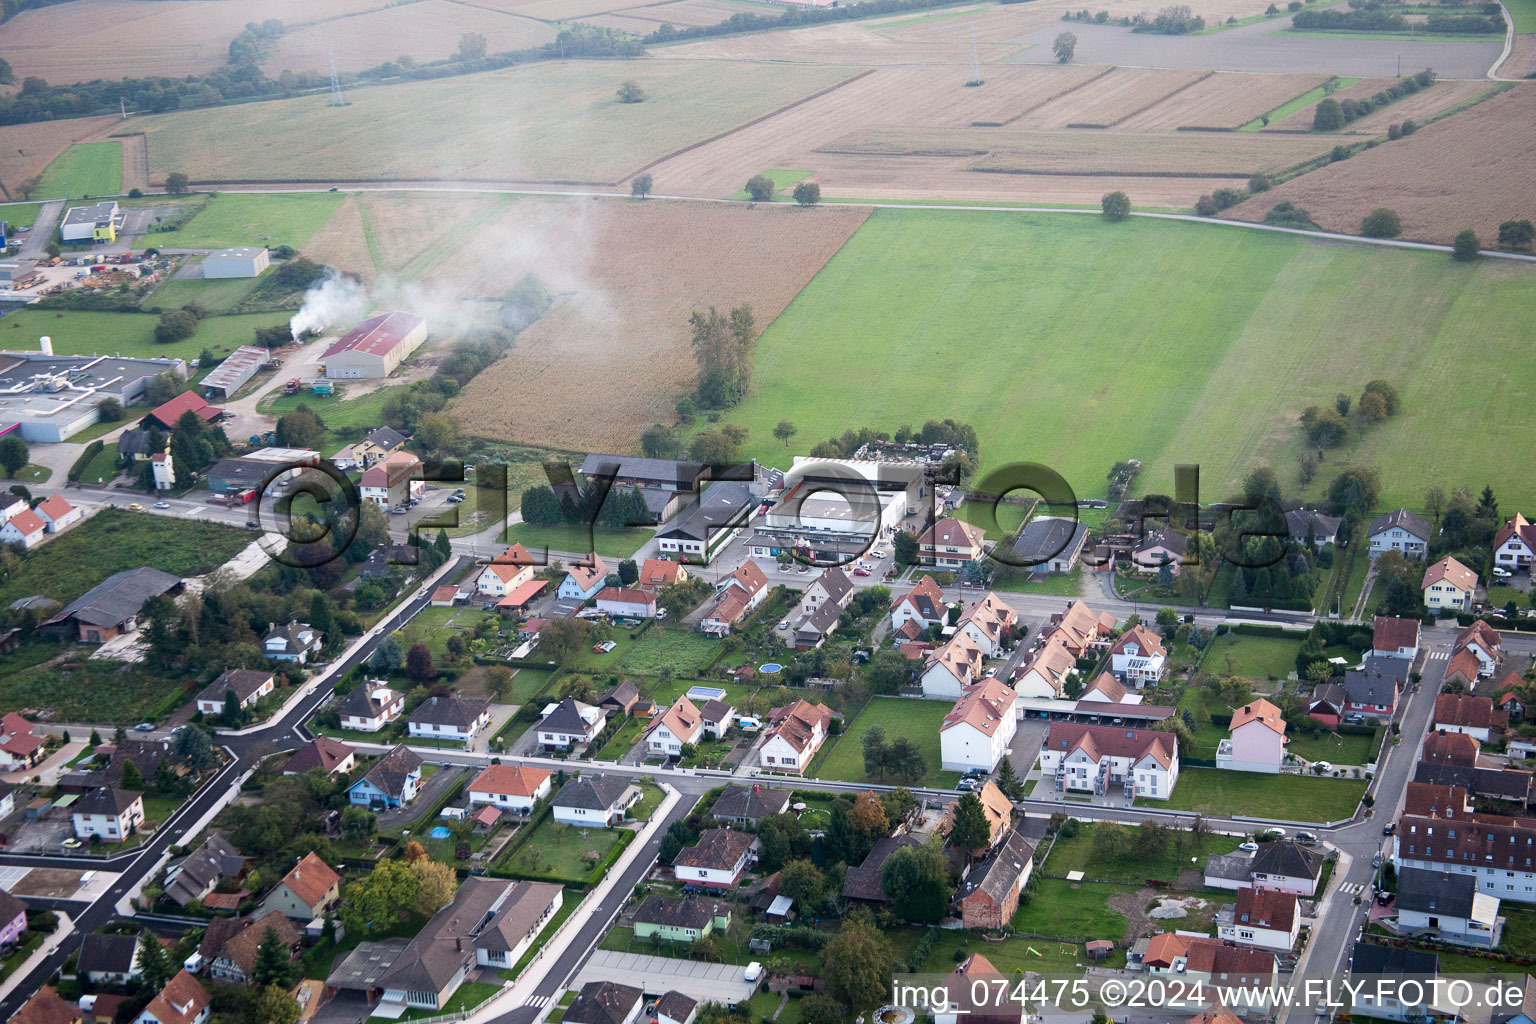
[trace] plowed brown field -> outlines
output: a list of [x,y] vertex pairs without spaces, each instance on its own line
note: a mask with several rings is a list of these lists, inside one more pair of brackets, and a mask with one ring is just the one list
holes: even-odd
[[450,408],[473,434],[564,448],[629,451],[649,424],[669,420],[675,400],[697,383],[685,320],[695,308],[751,303],[760,328],[767,326],[865,219],[867,211],[853,208],[723,207],[652,200],[648,202],[529,199],[515,203],[465,239],[465,250],[495,255],[468,274],[456,254],[427,270],[423,281],[451,280],[458,295],[497,297],[525,273],[536,273],[559,299],[547,316],[520,335],[511,353],[475,378]]
[[1536,218],[1536,192],[1530,188],[1530,169],[1536,162],[1536,120],[1528,116],[1536,97],[1536,85],[1522,84],[1495,98],[1429,126],[1400,141],[1384,144],[1287,182],[1229,212],[1234,219],[1259,220],[1279,200],[1289,200],[1309,211],[1316,222],[1327,230],[1358,233],[1363,216],[1377,206],[1389,206],[1400,215],[1405,239],[1449,243],[1458,231],[1472,227],[1486,246],[1492,243],[1502,220]]
[[554,40],[556,27],[540,21],[447,0],[421,0],[348,18],[325,21],[287,32],[278,42],[263,66],[272,77],[285,70],[328,70],[330,54],[334,53],[339,71],[360,71],[405,54],[419,61],[441,60],[456,52],[461,34],[474,31],[485,35],[489,52],[523,49]]
[[1116,68],[1112,73],[1039,107],[1012,123],[1010,127],[1025,129],[1061,129],[1077,123],[1110,127],[1196,83],[1210,73],[1201,71],[1172,71],[1142,68]]
[[1448,81],[1438,83],[1429,89],[1404,98],[1348,125],[1345,131],[1365,131],[1378,134],[1383,133],[1388,125],[1412,119],[1420,121],[1481,95],[1495,86],[1488,81]]
[[1119,126],[1128,131],[1169,131],[1184,127],[1236,128],[1250,121],[1319,85],[1325,76],[1218,73],[1125,121]]

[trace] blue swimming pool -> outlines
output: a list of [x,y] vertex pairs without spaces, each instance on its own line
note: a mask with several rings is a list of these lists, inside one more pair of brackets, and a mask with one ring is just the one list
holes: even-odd
[[759,671],[765,674],[775,674],[782,672],[782,665],[775,663],[766,663],[759,666]]
[[435,839],[441,839],[449,837],[451,834],[449,828],[442,826],[436,826],[429,831],[429,837]]

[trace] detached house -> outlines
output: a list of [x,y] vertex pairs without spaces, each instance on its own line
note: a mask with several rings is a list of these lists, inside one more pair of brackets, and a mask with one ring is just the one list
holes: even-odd
[[262,908],[302,922],[307,922],[320,917],[334,908],[339,898],[341,877],[312,852],[305,855],[298,863],[273,889],[263,901]]
[[1225,941],[1284,952],[1293,950],[1299,937],[1300,915],[1296,894],[1292,893],[1245,886],[1237,889],[1237,903],[1220,909],[1217,919],[1217,937]]
[[982,678],[983,650],[965,633],[957,630],[944,645],[931,653],[926,660],[921,678],[924,697],[957,698],[968,687]]
[[605,587],[596,594],[596,609],[615,618],[649,619],[657,616],[656,596],[653,592],[635,588]]
[[1309,543],[1316,550],[1328,545],[1337,543],[1337,534],[1341,519],[1308,509],[1296,509],[1285,513],[1287,531],[1292,539],[1303,544]]
[[569,1024],[635,1024],[641,1014],[645,1001],[642,989],[604,980],[589,982],[582,987],[575,1000],[566,1007],[564,1019]]
[[1279,708],[1263,698],[1257,698],[1234,711],[1231,721],[1230,738],[1220,741],[1215,765],[1221,769],[1278,774],[1284,761],[1286,742],[1286,723]]
[[534,578],[534,559],[521,544],[514,544],[488,563],[477,578],[476,591],[484,598],[495,601],[505,597]]
[[206,991],[184,968],[176,974],[150,1001],[135,1020],[133,1024],[205,1024],[210,1015],[211,999]]
[[397,745],[377,761],[359,781],[348,789],[351,804],[379,809],[399,809],[414,800],[420,788],[422,779],[422,760],[405,745]]
[[567,697],[543,708],[543,717],[537,728],[538,741],[546,750],[583,748],[589,745],[603,730],[607,721],[607,715],[601,708]]
[[749,833],[716,828],[704,831],[695,845],[680,852],[673,862],[674,874],[679,881],[707,888],[726,888],[736,885],[754,856],[758,843],[757,838]]
[[560,600],[582,602],[594,598],[604,588],[609,569],[599,555],[594,552],[588,555],[583,564],[572,565],[558,589],[557,595]]
[[893,633],[898,631],[909,622],[916,623],[920,632],[935,624],[942,624],[947,616],[947,609],[941,589],[930,575],[924,575],[913,589],[900,597],[893,603],[889,624]]
[[1116,679],[1139,688],[1154,685],[1162,678],[1166,664],[1166,651],[1157,635],[1138,623],[1119,637],[1111,647],[1111,661],[1110,670]]
[[729,927],[732,914],[732,904],[700,896],[672,897],[652,894],[646,897],[634,912],[634,932],[636,938],[688,943]]
[[45,739],[34,732],[33,723],[14,711],[5,714],[0,720],[0,768],[15,770],[31,767],[42,761]]
[[1017,729],[1017,716],[1014,709],[1015,692],[1000,680],[989,678],[966,690],[946,717],[940,729],[942,768],[947,771],[993,770],[1006,754]]
[[622,822],[626,811],[640,799],[641,793],[638,787],[619,776],[597,775],[579,777],[566,783],[552,801],[554,821],[581,827],[611,827]]
[[988,548],[982,528],[958,519],[944,518],[935,521],[918,539],[919,557],[920,564],[958,570],[968,563],[980,559]]
[[996,849],[981,863],[971,868],[965,878],[959,903],[963,928],[1003,929],[1011,922],[1018,909],[1020,894],[1032,875],[1034,847],[1018,832],[1011,832],[1004,843]]
[[318,654],[323,642],[321,634],[307,623],[291,622],[283,626],[269,625],[269,632],[263,641],[263,653],[268,659],[304,664]]
[[1477,891],[1477,879],[1472,875],[1412,867],[1401,867],[1398,872],[1395,906],[1398,912],[1398,930],[1412,935],[1426,934],[1446,941],[1491,949],[1498,945],[1501,929],[1499,897]]
[[345,774],[351,771],[356,763],[356,752],[350,745],[321,735],[298,749],[282,767],[283,775],[305,774],[310,771],[318,769],[330,774]]
[[1373,520],[1365,530],[1372,559],[1389,551],[1398,551],[1406,558],[1417,560],[1426,558],[1433,531],[1429,524],[1416,515],[1401,508]]
[[218,715],[224,711],[230,694],[234,695],[238,707],[242,709],[253,706],[263,697],[273,692],[275,683],[273,673],[240,669],[231,669],[224,672],[200,693],[196,699],[196,709],[206,715]]
[[27,908],[24,902],[3,889],[0,889],[0,946],[9,947],[16,945],[21,935],[26,928],[26,916]]
[[425,699],[408,718],[408,735],[416,738],[445,739],[457,742],[469,743],[480,731],[491,724],[488,701],[436,696]]
[[34,512],[45,522],[47,533],[57,533],[84,517],[83,510],[70,504],[62,495],[52,494],[35,506]]
[[418,497],[425,488],[422,464],[418,457],[408,452],[396,451],[364,471],[359,481],[359,493],[362,499],[388,510],[410,499]]
[[403,694],[386,686],[382,680],[365,680],[353,689],[340,703],[337,708],[341,728],[354,731],[377,732],[399,717],[403,710],[405,698]]
[[1478,619],[1460,632],[1453,645],[1452,661],[1465,652],[1477,662],[1476,678],[1490,678],[1496,673],[1502,653],[1502,639],[1499,633],[1484,620]]
[[987,658],[1001,655],[1006,637],[1010,636],[1018,617],[1014,609],[1001,600],[995,593],[988,592],[984,597],[970,605],[964,612],[957,624],[957,632],[966,634]]
[[732,785],[725,788],[710,809],[710,815],[719,820],[745,826],[754,825],[769,815],[784,813],[789,807],[791,796],[789,791],[754,785],[750,787]]
[[1053,722],[1039,756],[1040,768],[1047,779],[1054,778],[1056,787],[1063,790],[1104,794],[1113,788],[1123,788],[1128,796],[1168,799],[1178,778],[1179,764],[1176,738],[1170,733],[1118,727],[1082,725],[1068,722]]
[[213,833],[191,853],[168,866],[166,874],[165,895],[181,907],[206,898],[224,879],[237,880],[243,877],[250,860],[239,853],[222,833]]
[[760,763],[763,768],[774,771],[784,771],[801,774],[814,758],[826,738],[833,714],[826,706],[798,700],[793,704],[774,709],[769,714],[770,727],[759,750]]
[[855,590],[852,580],[838,567],[824,570],[804,591],[798,605],[789,617],[794,631],[795,646],[798,651],[810,650],[820,646],[838,626],[842,612],[852,600]]
[[1311,898],[1315,894],[1325,858],[1315,847],[1306,847],[1289,839],[1261,843],[1259,850],[1252,856],[1249,880],[1254,888],[1277,890]]
[[1361,667],[1347,670],[1342,684],[1345,696],[1345,718],[1355,715],[1389,721],[1395,713],[1398,699],[1407,680],[1410,662],[1395,658],[1369,658]]
[[1492,697],[1441,693],[1436,696],[1432,725],[1435,730],[1446,733],[1459,733],[1471,736],[1480,743],[1485,743],[1502,732],[1507,725],[1507,713],[1494,711]]
[[0,526],[0,543],[19,546],[29,549],[41,543],[46,535],[46,521],[33,510],[27,509],[9,516]]
[[198,950],[207,966],[208,976],[214,980],[239,985],[253,984],[258,950],[269,928],[278,936],[278,940],[292,955],[300,947],[301,937],[286,915],[273,910],[246,918],[215,918],[210,921]]
[[700,710],[685,696],[680,696],[664,713],[653,720],[646,738],[648,753],[676,760],[681,758],[683,746],[697,743],[703,736],[703,724]]
[[1431,611],[1457,611],[1469,608],[1478,582],[1477,574],[1452,557],[1446,557],[1425,569],[1422,587],[1424,605]]
[[85,935],[80,946],[77,966],[78,972],[94,985],[124,985],[132,979],[140,977],[139,960],[139,945],[137,936],[131,935],[90,933]]
[[1536,527],[1521,514],[1517,513],[1506,521],[1493,539],[1494,565],[1512,572],[1529,568],[1536,560]]
[[1371,656],[1377,658],[1385,657],[1402,659],[1412,662],[1417,656],[1420,637],[1420,626],[1419,619],[1383,616],[1377,615],[1373,621],[1373,643]]
[[1160,571],[1165,565],[1173,576],[1177,576],[1185,559],[1188,542],[1185,535],[1169,528],[1148,534],[1132,551],[1131,558],[1133,565],[1142,570]]
[[135,832],[144,823],[145,815],[141,793],[112,788],[99,788],[87,792],[72,807],[72,818],[74,833],[77,838],[87,840],[96,837],[108,842],[120,842]]
[[635,586],[652,594],[657,594],[667,586],[686,581],[689,577],[686,568],[679,562],[662,559],[645,559]]
[[726,636],[735,624],[760,605],[769,593],[767,579],[755,562],[748,560],[716,584],[716,596],[701,620],[700,627],[705,633],[716,636]]
[[1076,659],[1064,643],[1054,634],[1023,664],[1016,669],[1013,684],[1017,696],[1047,699],[1057,699],[1063,696],[1067,679],[1076,667]]
[[715,740],[723,739],[736,720],[737,712],[735,708],[721,700],[711,699],[700,708],[704,735]]
[[552,788],[552,772],[546,769],[502,764],[489,766],[476,777],[467,789],[469,806],[489,805],[525,814],[529,813],[536,802],[550,795]]

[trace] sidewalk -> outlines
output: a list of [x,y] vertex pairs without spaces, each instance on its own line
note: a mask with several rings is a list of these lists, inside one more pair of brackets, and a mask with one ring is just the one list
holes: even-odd
[[25,979],[34,969],[66,940],[75,930],[74,922],[69,916],[61,911],[55,911],[59,921],[59,926],[22,964],[18,965],[0,985],[0,999],[7,997],[19,982]]

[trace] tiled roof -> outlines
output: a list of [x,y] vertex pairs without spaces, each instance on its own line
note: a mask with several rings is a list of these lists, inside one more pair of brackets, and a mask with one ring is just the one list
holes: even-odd
[[465,792],[481,792],[531,798],[543,784],[551,778],[552,774],[550,770],[532,767],[507,765],[490,765],[481,772],[467,788]]
[[488,710],[488,701],[446,697],[429,697],[421,703],[411,715],[407,721],[418,724],[448,725],[464,729],[474,725]]
[[1436,583],[1445,582],[1462,591],[1469,592],[1475,588],[1477,581],[1476,573],[1452,557],[1446,557],[1427,568],[1424,574],[1422,588],[1427,589]]
[[1416,647],[1419,639],[1419,620],[1410,618],[1383,616],[1375,616],[1373,628],[1373,649],[1379,651],[1394,651],[1400,648]]
[[606,811],[619,801],[629,789],[631,784],[623,777],[611,775],[581,776],[568,782],[554,798],[553,806]]
[[319,767],[327,772],[332,771],[348,757],[355,754],[353,748],[343,742],[321,735],[297,750],[293,756],[283,765],[283,771],[301,774]]
[[1297,900],[1294,894],[1273,890],[1245,887],[1238,889],[1233,921],[1238,924],[1249,924],[1281,931],[1289,932],[1295,920],[1297,911]]
[[909,602],[925,622],[941,618],[945,607],[942,591],[931,575],[925,574],[912,589],[900,597],[893,603],[893,607]]
[[1467,918],[1472,916],[1474,899],[1477,894],[1477,880],[1473,875],[1408,867],[1398,868],[1397,878],[1396,905],[1399,910],[1418,911],[1452,917]]
[[984,545],[984,532],[978,527],[962,520],[951,518],[943,518],[935,521],[920,537],[918,543],[922,549],[939,549],[951,547],[976,549]]
[[966,690],[945,718],[940,728],[941,733],[964,723],[989,736],[993,735],[1005,720],[1014,717],[1014,692],[1002,682],[994,678],[988,678]]
[[717,828],[705,830],[695,845],[681,851],[674,860],[674,866],[716,870],[732,870],[755,842],[753,834]]
[[783,813],[789,805],[791,797],[789,791],[763,787],[730,785],[719,795],[711,809],[713,816],[724,818],[742,818],[756,821],[771,814]]
[[166,984],[165,988],[148,1003],[143,1012],[162,1024],[191,1024],[210,1002],[210,996],[187,971],[181,970]]
[[1436,696],[1434,713],[1432,721],[1435,726],[1448,725],[1469,728],[1487,728],[1504,723],[1495,722],[1492,697],[1442,693]]
[[662,715],[655,719],[648,732],[664,726],[682,742],[688,743],[698,736],[702,727],[702,719],[698,708],[685,696],[679,696]]
[[832,718],[832,712],[826,706],[798,700],[793,704],[770,711],[769,716],[772,725],[767,735],[781,738],[796,750],[803,753],[813,741],[817,727],[825,735]]
[[1467,734],[1436,731],[1426,736],[1421,753],[1421,761],[1427,763],[1457,765],[1472,767],[1476,765],[1480,745],[1477,739]]
[[717,916],[729,916],[732,905],[708,898],[697,896],[686,896],[676,897],[653,894],[646,897],[634,912],[634,921],[641,924],[651,924],[664,927],[703,929]]
[[329,891],[340,882],[340,876],[320,859],[315,853],[310,852],[281,880],[299,899],[312,908],[323,902]]
[[576,998],[565,1010],[563,1019],[570,1024],[624,1024],[638,1002],[643,1001],[643,993],[641,989],[606,980],[589,982],[582,987]]
[[1096,763],[1104,756],[1126,757],[1137,760],[1150,755],[1164,767],[1170,766],[1177,751],[1177,740],[1171,733],[1149,730],[1087,725],[1070,722],[1054,722],[1050,727],[1046,744],[1046,748],[1066,755],[1082,747]]
[[1230,723],[1230,730],[1235,733],[1237,729],[1254,721],[1258,721],[1273,731],[1283,736],[1286,730],[1286,724],[1279,708],[1263,698],[1256,698],[1247,704],[1235,710]]
[[199,693],[197,700],[224,702],[228,691],[234,691],[238,702],[243,703],[256,693],[260,688],[273,681],[273,673],[269,671],[257,671],[241,669],[228,669]]
[[1289,877],[1317,879],[1324,859],[1322,853],[1289,840],[1278,840],[1262,843],[1252,859],[1252,871],[1254,875],[1265,874]]
[[1166,651],[1159,637],[1139,622],[1121,635],[1111,647],[1111,654],[1124,654],[1129,646],[1136,645],[1142,657],[1165,655]]
[[406,778],[419,770],[422,764],[421,758],[404,745],[397,745],[384,755],[369,769],[364,778],[382,792],[391,796],[403,795]]
[[1433,532],[1429,524],[1416,515],[1401,508],[1372,520],[1366,530],[1367,539],[1396,526],[1427,543],[1432,539]]
[[562,888],[559,884],[526,881],[514,882],[502,899],[500,907],[475,939],[475,948],[499,950],[509,952],[529,934],[555,900],[561,898]]
[[258,947],[264,941],[266,930],[270,928],[277,933],[279,940],[291,948],[300,944],[301,937],[290,921],[281,912],[273,910],[258,917],[238,918],[215,918],[210,921],[198,951],[209,961],[222,957],[230,960],[249,977],[254,971]]
[[1127,689],[1106,670],[1093,680],[1084,690],[1080,696],[1080,700],[1087,699],[1090,693],[1098,692],[1104,696],[1107,701],[1118,704],[1122,702],[1128,693]]
[[73,1004],[63,999],[53,988],[44,986],[9,1018],[10,1024],[77,1024],[82,1018],[81,1011]]

